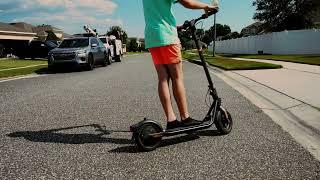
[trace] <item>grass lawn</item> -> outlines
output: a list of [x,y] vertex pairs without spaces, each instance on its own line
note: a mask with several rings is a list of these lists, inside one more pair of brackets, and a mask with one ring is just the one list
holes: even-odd
[[[205,54],[205,58],[208,63],[208,64],[221,68],[225,70],[245,70],[264,69],[271,69],[282,68],[282,66],[269,63],[258,62],[248,61],[239,60],[235,60],[225,57],[220,56],[214,57],[210,56],[212,55]],[[183,51],[182,55],[184,59],[188,60],[188,61],[196,63],[196,61],[194,61],[199,59],[199,56],[196,54],[190,54],[190,51]],[[191,52],[192,53],[195,51]]]
[[25,60],[9,59],[4,59],[0,60],[0,70],[11,68],[22,67],[36,65],[43,64],[47,64],[47,61],[45,60]]
[[[35,72],[45,67],[47,67],[47,61],[43,60],[25,60],[7,59],[2,59],[4,60],[0,60],[0,78],[10,77],[22,75],[30,74]],[[26,67],[27,66],[34,66],[32,67],[16,69],[9,69],[12,68]],[[37,66],[34,65],[39,65]]]
[[312,26],[312,28],[319,29],[320,29],[320,24],[316,24]]
[[263,59],[281,61],[292,62],[305,64],[316,65],[320,65],[320,55],[247,55],[229,54],[221,54],[221,56],[226,57],[237,57],[241,58],[258,59]]

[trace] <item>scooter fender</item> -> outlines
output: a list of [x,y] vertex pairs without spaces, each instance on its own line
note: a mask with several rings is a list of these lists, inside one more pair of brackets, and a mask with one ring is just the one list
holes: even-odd
[[227,110],[221,106],[220,105],[220,110],[224,113],[225,117],[229,118],[228,115],[229,117]]
[[161,128],[162,131],[162,126],[158,123],[155,121],[150,119],[144,118],[144,120],[138,123],[131,126],[130,127],[130,131],[132,132],[136,132],[136,130],[140,128],[142,125],[150,123],[155,125]]

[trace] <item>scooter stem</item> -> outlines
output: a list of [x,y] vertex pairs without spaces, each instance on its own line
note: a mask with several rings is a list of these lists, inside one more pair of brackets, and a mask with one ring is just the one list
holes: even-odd
[[205,61],[203,53],[202,47],[200,47],[200,43],[198,38],[196,34],[196,29],[195,25],[191,25],[190,30],[191,28],[192,36],[193,40],[195,41],[196,47],[198,51],[199,56],[207,78],[209,85],[210,93],[213,97],[215,99],[219,99],[216,89],[214,87],[212,79],[208,69],[207,63]]

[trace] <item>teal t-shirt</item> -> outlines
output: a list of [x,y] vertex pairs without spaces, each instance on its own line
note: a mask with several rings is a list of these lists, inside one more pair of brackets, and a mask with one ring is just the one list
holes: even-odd
[[179,43],[178,35],[176,27],[176,20],[173,14],[172,9],[172,5],[179,0],[143,0],[144,14],[146,26],[145,29],[145,47],[148,48],[164,46],[172,44],[176,44]]

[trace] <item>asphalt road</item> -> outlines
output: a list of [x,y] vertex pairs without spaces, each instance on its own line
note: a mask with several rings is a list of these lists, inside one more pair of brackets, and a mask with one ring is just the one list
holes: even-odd
[[[115,63],[110,66],[98,68],[92,71],[50,74],[39,77],[4,82],[0,82],[0,179],[216,179],[220,178],[241,179],[247,178],[262,179],[320,179],[320,163],[315,159],[267,116],[259,109],[222,81],[214,76],[214,81],[224,105],[233,114],[234,128],[231,134],[224,136],[219,136],[214,128],[189,135],[184,135],[168,138],[163,141],[162,146],[153,152],[139,153],[131,141],[131,133],[118,131],[128,131],[130,125],[139,121],[146,117],[157,120],[164,125],[164,117],[160,103],[157,95],[156,76],[149,54],[129,57],[125,58],[122,63]],[[185,78],[189,107],[192,116],[201,119],[207,110],[205,99],[207,88],[206,80],[202,69],[198,66],[185,62],[184,66]],[[101,127],[106,125],[106,131]]]

